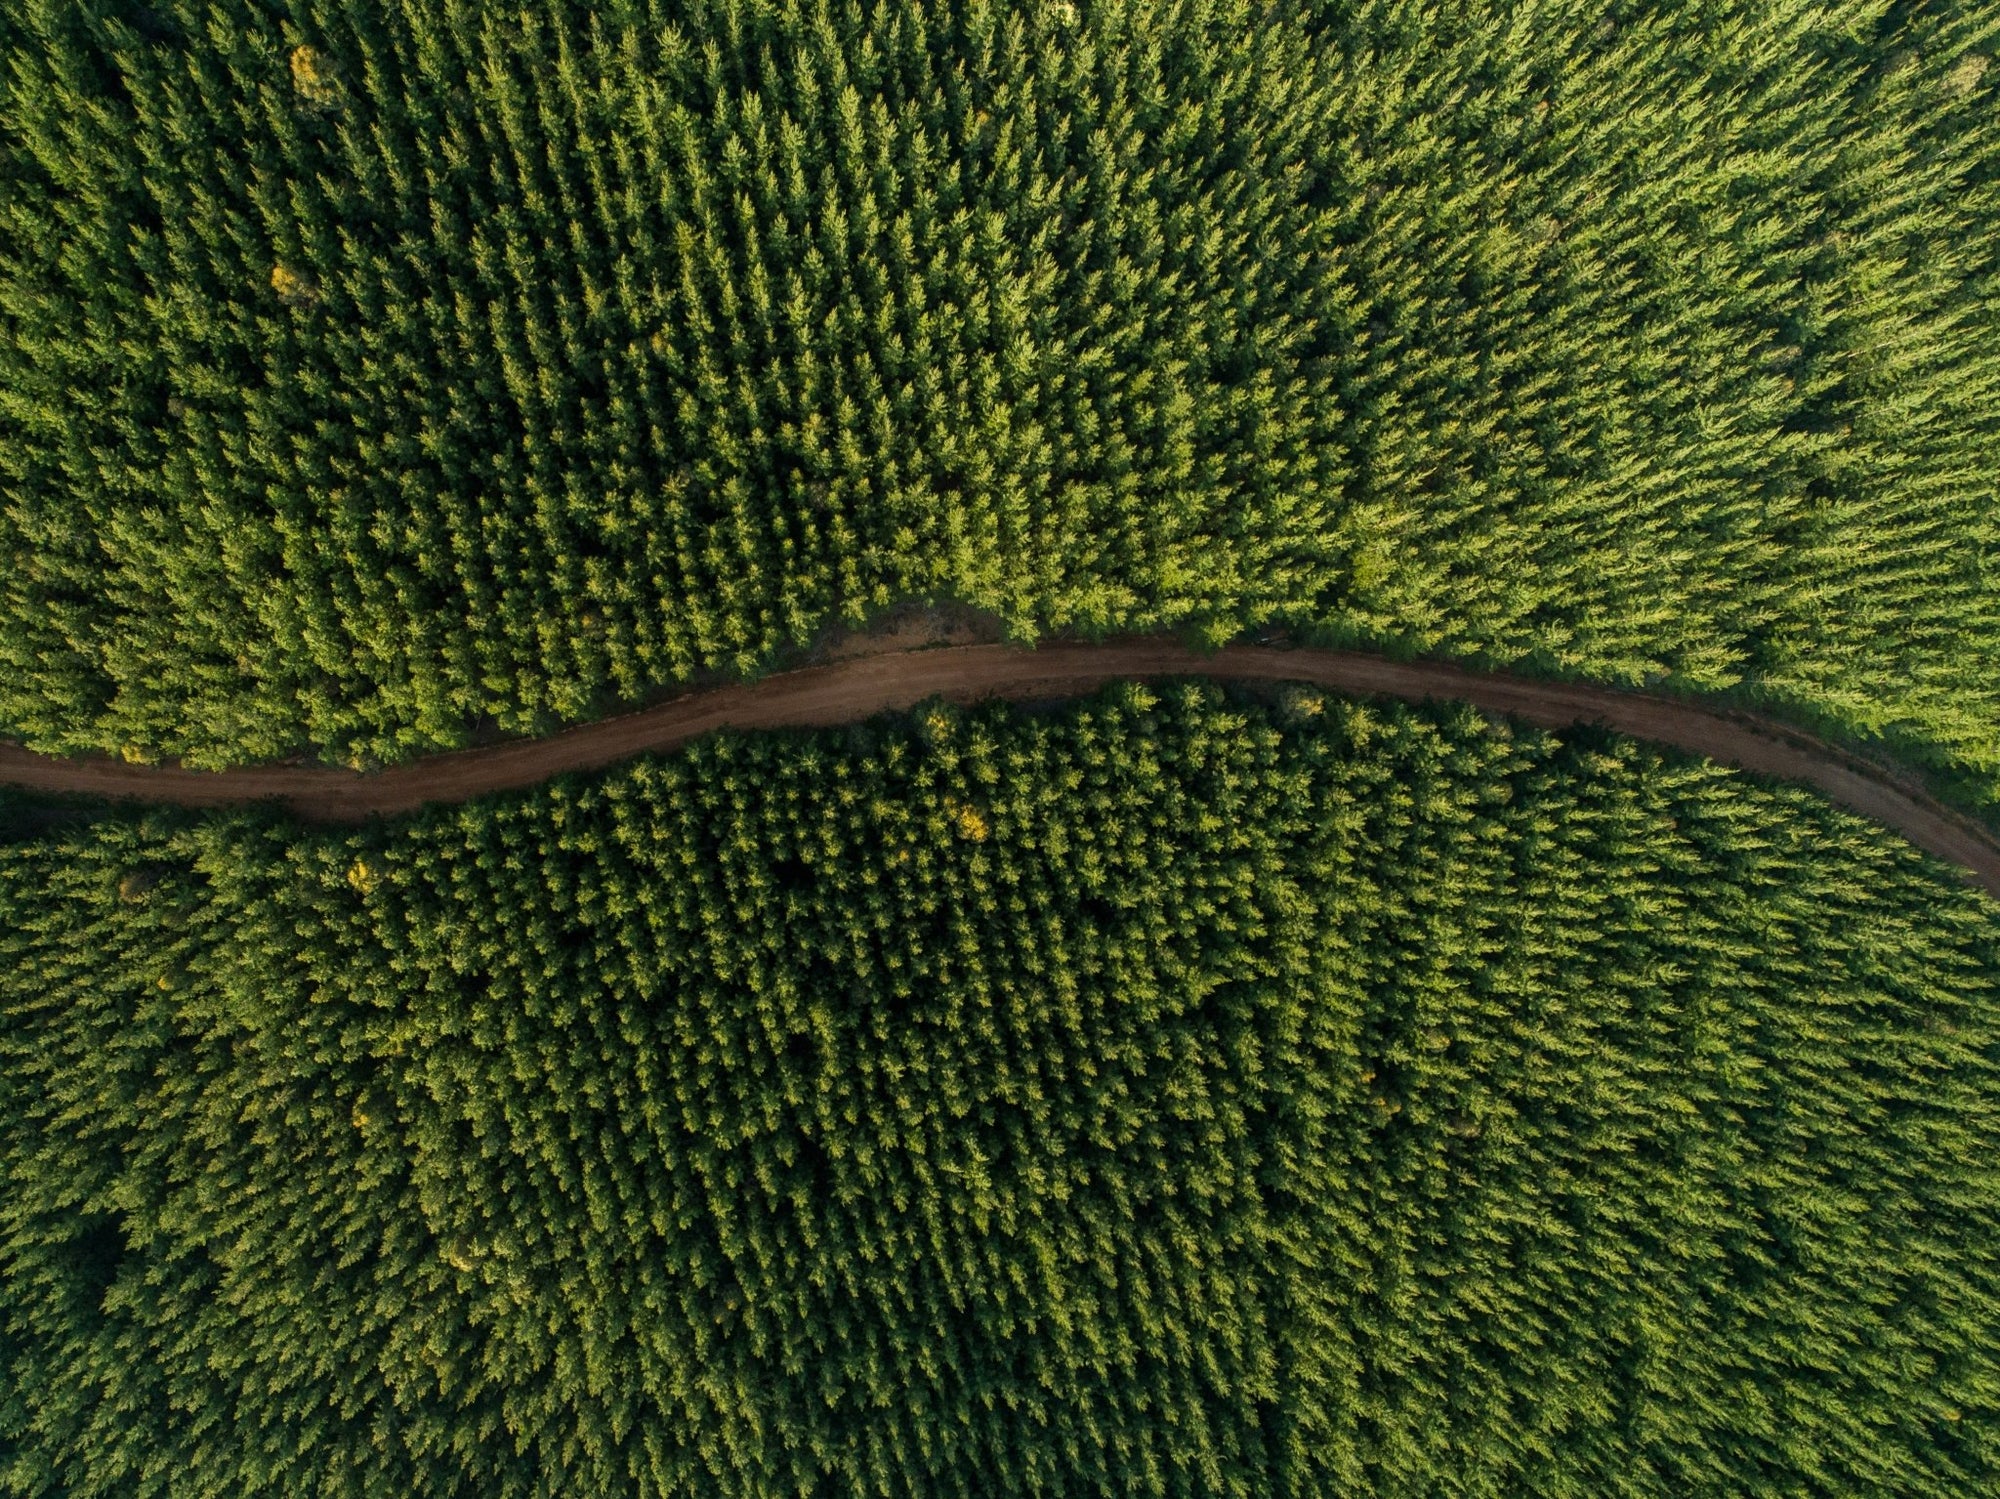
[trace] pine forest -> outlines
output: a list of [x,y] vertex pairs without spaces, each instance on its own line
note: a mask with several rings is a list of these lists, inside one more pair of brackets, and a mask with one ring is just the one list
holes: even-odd
[[40,747],[229,762],[299,755],[374,762],[588,717],[706,671],[757,672],[818,632],[914,598],[993,610],[1017,636],[1168,628],[1215,640],[1267,625],[1557,675],[1741,693],[1930,766],[1982,804],[2000,799],[1992,460],[2000,419],[2000,11],[1985,2],[1360,3],[685,4],[667,0],[7,0],[0,31],[0,728]]
[[688,753],[374,831],[307,835],[249,816],[20,817],[1,866],[0,1280],[9,1290],[0,1409],[12,1492],[28,1494],[601,1495],[1976,1495],[2000,1483],[2000,909],[1852,817],[1603,736],[1515,736],[1462,710],[1382,710],[1304,696],[1272,711],[1199,689],[1129,689],[1049,715],[943,712],[819,734],[710,740]]
[[1989,1499],[2000,1492],[2000,3],[1955,0],[0,0],[0,1499]]

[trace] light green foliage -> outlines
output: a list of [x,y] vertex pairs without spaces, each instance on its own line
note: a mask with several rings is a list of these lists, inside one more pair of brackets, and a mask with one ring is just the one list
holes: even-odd
[[1988,797],[2000,762],[1991,456],[2000,442],[2000,193],[1999,19],[1990,3],[1708,3],[846,5],[288,0],[21,0],[0,29],[0,724],[52,749],[138,745],[211,763],[296,752],[389,759],[461,741],[479,723],[536,732],[712,667],[751,671],[818,630],[906,598],[953,598],[999,612],[1017,632],[1176,627],[1214,638],[1277,619],[1351,638],[1609,680],[1746,688],[1954,771]]
[[1052,717],[940,711],[843,733],[717,741],[606,775],[357,834],[306,834],[246,818],[121,820],[14,834],[0,868],[0,1485],[20,1494],[912,1495],[1982,1496],[2000,1479],[2000,912],[1905,846],[1809,797],[1597,736],[1512,737],[1463,712],[1231,707],[1209,690],[1120,691]]

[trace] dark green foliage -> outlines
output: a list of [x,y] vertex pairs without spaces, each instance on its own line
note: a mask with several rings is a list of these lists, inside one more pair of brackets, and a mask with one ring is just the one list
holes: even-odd
[[1213,637],[1276,618],[1364,640],[1609,679],[1748,688],[1991,785],[2000,760],[1991,456],[2000,437],[2000,72],[1990,3],[1369,4],[670,5],[661,0],[355,0],[18,0],[0,38],[0,722],[51,748],[135,746],[213,763],[297,752],[389,758],[462,741],[476,723],[533,732],[712,666],[739,671],[900,598],[954,598],[999,612],[1018,632],[1195,626]]
[[362,834],[309,836],[239,818],[103,822],[15,843],[0,863],[0,1400],[5,1487],[23,1494],[716,1495],[1986,1495],[2000,1478],[2000,914],[1904,846],[1807,796],[1594,736],[1512,737],[1470,716],[1295,698],[1282,719],[1196,691],[1123,691],[1049,718],[937,712],[841,734],[711,741],[683,755]]

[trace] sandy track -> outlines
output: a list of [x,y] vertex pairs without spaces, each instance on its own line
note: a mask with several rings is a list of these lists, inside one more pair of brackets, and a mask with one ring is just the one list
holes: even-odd
[[1413,699],[1452,699],[1548,728],[1591,722],[1756,772],[1811,784],[1835,802],[1897,831],[1919,848],[1960,867],[1973,882],[2000,898],[2000,848],[1967,820],[1808,735],[1747,715],[1718,713],[1670,698],[1589,686],[1534,681],[1426,662],[1399,662],[1364,653],[1240,646],[1205,655],[1170,641],[1144,638],[1097,644],[1060,643],[1033,650],[989,644],[869,654],[689,694],[647,709],[532,740],[441,754],[368,775],[328,768],[273,766],[200,773],[173,766],[135,766],[105,757],[55,758],[0,744],[0,782],[46,791],[204,807],[276,801],[304,820],[352,823],[537,783],[561,772],[604,767],[643,751],[665,750],[721,728],[753,729],[837,725],[938,697],[962,704],[990,698],[1043,699],[1083,695],[1117,679],[1183,676],[1310,683],[1334,690]]

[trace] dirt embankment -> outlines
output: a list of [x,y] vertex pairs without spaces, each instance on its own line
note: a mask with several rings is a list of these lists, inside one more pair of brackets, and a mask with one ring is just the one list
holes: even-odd
[[1045,699],[1082,695],[1118,679],[1200,676],[1225,680],[1303,682],[1346,693],[1467,701],[1481,709],[1550,728],[1591,722],[1756,772],[1810,784],[1839,804],[1895,830],[1919,848],[1961,867],[1972,881],[2000,898],[2000,849],[1966,819],[1808,735],[1748,715],[1718,713],[1670,698],[1589,686],[1534,681],[1426,662],[1400,662],[1357,652],[1236,646],[1205,655],[1168,640],[1145,638],[1094,644],[1059,643],[1032,650],[988,643],[913,650],[890,638],[877,649],[759,680],[701,690],[640,711],[535,739],[442,754],[370,774],[323,768],[274,766],[201,773],[173,766],[135,766],[105,757],[55,758],[0,744],[0,782],[46,791],[204,807],[276,801],[304,820],[352,823],[537,783],[560,772],[601,768],[641,752],[669,749],[721,728],[754,729],[835,725],[939,697],[962,704],[990,698]]

